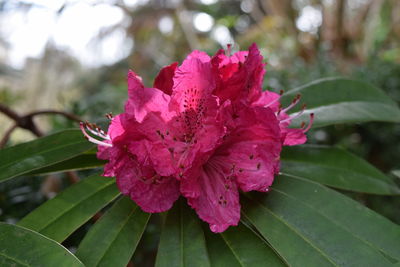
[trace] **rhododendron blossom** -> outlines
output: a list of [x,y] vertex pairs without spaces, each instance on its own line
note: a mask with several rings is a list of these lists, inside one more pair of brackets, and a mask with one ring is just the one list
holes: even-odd
[[[287,128],[293,118],[286,112],[300,101],[300,97],[296,97],[288,107],[282,108],[279,102],[280,95],[269,91],[262,91],[262,83],[265,71],[262,56],[254,43],[247,51],[241,51],[229,56],[222,49],[211,58],[205,52],[193,51],[179,67],[177,62],[164,67],[156,78],[152,89],[144,86],[140,77],[131,70],[128,74],[128,99],[123,113],[113,117],[109,116],[111,121],[107,134],[94,125],[82,122],[81,128],[87,138],[98,145],[98,158],[108,160],[104,170],[104,176],[116,177],[117,185],[122,193],[131,197],[145,212],[162,212],[170,209],[180,195],[186,198],[189,205],[194,208],[200,218],[210,224],[210,229],[214,232],[222,232],[232,225],[237,225],[240,217],[239,190],[246,192],[255,190],[265,192],[269,190],[275,175],[279,172],[280,154],[283,145],[295,145],[304,143],[306,139],[305,133],[312,125],[312,116],[308,127],[299,129]],[[98,137],[94,138],[89,133]]]

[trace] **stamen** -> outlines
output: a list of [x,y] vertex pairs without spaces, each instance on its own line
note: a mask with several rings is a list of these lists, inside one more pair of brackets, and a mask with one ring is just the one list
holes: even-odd
[[297,118],[303,114],[305,110],[306,106],[304,104],[302,108],[297,114],[296,114],[285,119],[280,121],[280,123],[281,123],[293,120],[293,119]]
[[[105,132],[95,125],[92,125],[88,123],[85,123],[86,129],[87,129],[93,134],[102,138],[110,141],[111,140],[109,136],[105,134]],[[92,127],[94,126],[96,128],[96,132]]]
[[80,122],[80,128],[82,132],[87,139],[89,141],[96,144],[109,147],[112,147],[112,144],[107,143],[102,141],[100,141],[96,139],[91,136],[86,132],[85,127],[85,125],[87,129],[87,125],[86,123]]
[[314,113],[311,113],[310,116],[310,120],[308,125],[307,128],[306,127],[303,131],[304,133],[310,130],[312,126],[314,119]]
[[[280,97],[277,97],[277,98],[270,102],[266,105],[264,106],[265,108],[269,107],[274,104],[278,101],[279,101]],[[281,91],[283,91],[282,89]]]
[[282,113],[283,111],[285,113],[298,104],[301,98],[301,96],[299,93],[293,100],[291,104],[289,106],[282,110]]
[[109,113],[108,113],[105,115],[107,119],[108,118],[110,120],[114,119],[113,118],[113,116],[111,112]]

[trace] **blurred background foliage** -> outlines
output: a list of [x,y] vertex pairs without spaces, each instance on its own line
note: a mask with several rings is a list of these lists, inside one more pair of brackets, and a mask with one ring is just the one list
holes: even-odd
[[[101,124],[106,122],[104,114],[108,112],[120,113],[127,95],[125,76],[128,69],[132,69],[143,77],[145,85],[150,86],[160,67],[181,60],[192,50],[199,49],[211,54],[228,44],[233,44],[233,51],[244,50],[253,42],[257,43],[268,64],[264,87],[270,90],[289,90],[319,78],[333,76],[344,76],[367,81],[384,90],[396,101],[400,103],[400,0],[243,0],[84,0],[24,1],[2,0],[0,4],[0,104],[8,107],[19,114],[48,109],[67,111],[84,119]],[[342,146],[363,157],[386,173],[396,173],[400,168],[400,125],[381,123],[369,123],[360,125],[342,125],[312,130],[309,134],[309,143],[325,144]],[[16,222],[35,207],[76,180],[75,174],[56,174],[32,179],[23,178],[0,184],[0,221]],[[366,205],[400,224],[399,198],[348,194]],[[134,257],[134,263],[151,266],[151,262],[146,261],[156,248],[159,230],[154,221]],[[41,131],[47,133],[70,127],[76,127],[76,123],[62,116],[46,115],[33,119]],[[9,145],[35,138],[31,132],[16,128],[5,145]],[[9,131],[15,122],[0,112],[0,139]],[[66,241],[69,247],[73,247],[82,237],[90,222]]]

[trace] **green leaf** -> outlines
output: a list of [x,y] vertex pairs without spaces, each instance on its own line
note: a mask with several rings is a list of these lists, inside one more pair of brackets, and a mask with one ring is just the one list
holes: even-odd
[[315,146],[306,145],[294,147],[285,147],[282,152],[281,173],[300,177],[337,188],[342,189],[359,192],[384,195],[391,195],[400,194],[400,190],[394,181],[364,160],[342,149],[338,148],[323,146]]
[[[307,108],[304,114],[297,119],[293,121],[293,126],[299,126],[302,121],[309,121],[308,117],[310,113],[315,113],[314,127],[318,127],[323,126],[341,123],[347,123],[375,121],[400,122],[400,110],[395,102],[390,98],[381,90],[367,83],[350,79],[340,78],[329,78],[315,81],[311,83],[289,91],[282,96],[281,102],[284,106],[288,106],[294,97],[298,94],[302,94],[302,103],[306,104]],[[293,111],[298,111],[302,105],[298,105]]]
[[114,179],[97,175],[93,175],[68,188],[54,198],[48,201],[22,219],[18,224],[38,232],[55,240],[61,242],[67,238],[73,232],[87,221],[95,214],[119,195]]
[[249,229],[242,224],[238,224],[240,225],[236,227],[231,227],[227,230],[221,234],[222,237],[226,244],[235,256],[240,265],[244,267],[257,266],[287,266],[282,261],[278,255],[270,248],[268,244]]
[[52,165],[42,168],[35,170],[29,173],[31,175],[40,175],[58,172],[73,171],[86,169],[90,169],[103,166],[107,162],[102,160],[97,159],[96,154],[91,153],[89,154],[82,154],[72,158]]
[[[332,195],[328,198],[315,200],[321,202],[320,210],[304,202],[288,189],[284,192],[278,189],[281,182],[288,178],[280,175],[269,194],[251,194],[252,200],[244,198],[244,214],[262,235],[290,266],[392,266],[385,256],[367,241],[357,236],[348,228],[323,213],[324,206],[336,201],[336,197]],[[349,206],[332,205],[332,210],[337,216]],[[361,225],[355,223],[353,227],[365,227],[370,224],[369,220]],[[303,181],[305,187],[314,185],[314,183]],[[355,215],[350,215],[347,221],[351,224]]]
[[87,141],[79,130],[65,130],[36,140],[0,150],[0,181],[4,181],[8,179],[28,173],[34,170],[38,169],[69,159],[86,151],[87,151],[95,146]]
[[208,253],[210,259],[210,263],[211,267],[242,267],[242,266],[231,250],[222,238],[220,234],[214,234],[209,230],[205,230],[205,234]]
[[143,212],[130,198],[124,196],[114,204],[112,208],[92,227],[81,243],[75,255],[87,266],[102,266],[125,267],[128,263],[134,252],[146,227],[151,214]]
[[297,200],[314,209],[334,223],[349,231],[353,235],[362,240],[364,240],[383,253],[395,259],[400,260],[400,227],[382,216],[376,213],[357,202],[335,191],[316,183],[306,181],[296,177],[280,176],[278,182],[273,185],[274,189],[295,197]]
[[40,234],[28,229],[19,226],[2,223],[0,221],[0,266],[47,266],[70,267],[82,267],[84,266],[77,258],[61,245],[54,241]]
[[161,267],[165,266],[170,267],[172,266],[177,267],[197,267],[210,266],[203,232],[198,218],[190,208],[180,199],[168,213],[162,233],[156,260],[156,266]]

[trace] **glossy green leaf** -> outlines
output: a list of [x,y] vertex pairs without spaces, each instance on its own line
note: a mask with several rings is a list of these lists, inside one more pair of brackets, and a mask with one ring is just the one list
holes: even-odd
[[194,213],[181,199],[175,205],[172,209],[168,212],[164,227],[163,227],[156,260],[156,267],[162,267],[164,266],[169,267],[173,266],[176,267],[197,267],[210,266],[203,231],[198,218]]
[[88,267],[93,266],[101,266],[126,267],[134,252],[146,227],[151,214],[143,212],[130,198],[124,196],[114,204],[112,208],[92,227],[81,243],[75,255]]
[[[283,192],[277,188],[280,182],[287,178],[281,176],[276,179],[276,183],[270,193],[266,194],[251,194],[252,201],[246,198],[243,199],[244,205],[243,211],[245,215],[258,230],[262,235],[290,266],[391,266],[391,264],[383,254],[366,240],[361,239],[340,223],[325,215],[322,211],[323,208],[318,209],[304,202],[289,191]],[[327,205],[331,202],[335,202],[336,198],[331,195],[331,198],[315,200]],[[335,205],[334,212],[339,215],[347,206]],[[314,183],[303,181],[308,186],[312,186]],[[364,225],[354,224],[360,228]]]
[[[293,126],[299,125],[303,121],[309,121],[308,117],[310,113],[315,113],[314,127],[330,125],[340,123],[347,123],[375,121],[400,122],[400,110],[395,102],[390,98],[381,90],[367,83],[360,81],[342,78],[329,78],[315,81],[311,83],[289,91],[282,96],[281,102],[284,106],[288,106],[294,97],[298,94],[302,94],[302,103],[306,104],[307,108],[304,114],[297,119],[293,121]],[[298,111],[302,105],[298,105],[293,111]]]
[[366,161],[342,149],[338,148],[322,146],[316,146],[304,145],[306,146],[286,147],[284,148],[281,155],[281,173],[288,174],[300,177],[340,189],[374,194],[389,195],[400,194],[400,190],[394,181],[385,175]]
[[70,267],[83,267],[84,265],[72,254],[65,248],[56,242],[36,232],[19,226],[2,223],[0,223],[0,266],[47,266]]
[[79,130],[65,130],[36,140],[0,150],[0,181],[4,181],[8,179],[28,173],[34,170],[38,169],[69,159],[82,153],[94,147],[94,145],[86,140]]
[[96,154],[91,153],[89,154],[83,154],[61,162],[42,168],[33,171],[28,174],[35,175],[40,175],[58,172],[73,171],[86,169],[90,169],[103,166],[107,162],[102,160],[97,159]]
[[249,229],[245,226],[243,224],[239,224],[239,226],[230,228],[221,234],[222,237],[226,244],[235,256],[240,265],[244,267],[271,266],[287,266],[282,261],[278,255],[270,248],[268,244]]
[[242,266],[231,250],[222,238],[221,235],[212,233],[209,229],[205,230],[206,243],[211,267],[242,267]]
[[337,192],[319,184],[307,181],[296,177],[280,176],[278,182],[273,185],[274,189],[295,197],[297,200],[314,209],[334,223],[349,231],[353,235],[360,239],[364,240],[372,246],[393,258],[400,261],[400,227],[382,216],[374,212],[357,202]]
[[87,221],[102,208],[118,196],[119,192],[116,186],[113,178],[104,177],[97,175],[93,175],[68,188],[52,199],[42,205],[22,219],[18,224],[27,228],[34,230],[59,242],[63,241],[73,232]]

